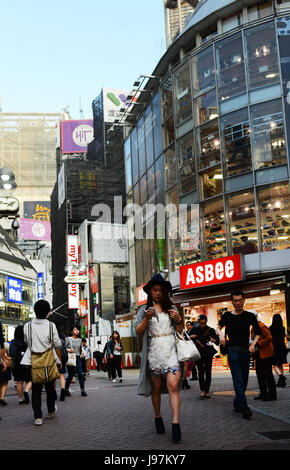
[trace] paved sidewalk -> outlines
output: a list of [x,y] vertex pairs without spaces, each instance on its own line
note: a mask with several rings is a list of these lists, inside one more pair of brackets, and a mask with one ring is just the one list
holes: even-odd
[[171,414],[168,395],[162,397],[162,412],[167,432],[163,435],[157,435],[154,428],[154,418],[150,398],[139,397],[136,393],[136,388],[139,370],[123,370],[124,383],[111,384],[103,372],[92,371],[86,382],[87,397],[81,397],[77,379],[71,387],[72,395],[63,402],[57,401],[58,410],[56,417],[50,420],[46,420],[46,410],[45,395],[43,395],[43,408],[44,424],[37,428],[33,424],[33,415],[31,405],[19,406],[13,381],[9,382],[6,407],[0,407],[0,450],[48,450],[52,449],[97,450],[175,450],[199,450],[290,449],[290,374],[286,374],[289,384],[285,389],[278,388],[278,400],[274,402],[262,402],[252,400],[258,394],[256,374],[251,370],[248,391],[248,402],[253,411],[252,420],[244,420],[239,413],[235,413],[232,406],[233,396],[232,380],[229,371],[213,372],[210,400],[199,400],[198,381],[190,382],[192,388],[181,392],[182,401],[181,416],[182,441],[178,444],[171,443]]

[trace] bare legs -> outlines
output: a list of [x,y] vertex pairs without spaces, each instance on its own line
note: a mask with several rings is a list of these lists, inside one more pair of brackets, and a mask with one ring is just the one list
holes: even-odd
[[[178,423],[180,414],[180,404],[181,402],[178,387],[179,382],[181,378],[181,372],[176,372],[175,374],[169,373],[166,376],[166,380],[172,414],[173,419],[171,423]],[[161,417],[161,399],[162,377],[160,376],[151,376],[152,390],[152,394],[151,398],[154,411],[155,415],[155,418]]]

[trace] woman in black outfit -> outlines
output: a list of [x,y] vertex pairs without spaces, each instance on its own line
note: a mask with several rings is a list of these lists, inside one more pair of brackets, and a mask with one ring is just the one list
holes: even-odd
[[209,391],[211,383],[212,363],[213,357],[217,352],[212,343],[219,345],[219,338],[214,329],[207,326],[207,317],[204,315],[199,315],[198,322],[199,326],[191,330],[190,335],[197,347],[200,353],[201,357],[196,363],[198,370],[199,383],[200,387],[201,393],[200,399],[206,399],[210,398]]
[[286,387],[286,378],[283,374],[283,364],[287,363],[287,348],[285,342],[286,333],[281,316],[280,314],[274,314],[272,319],[272,323],[269,328],[271,332],[274,351],[273,366],[276,373],[279,377],[276,387]]
[[115,383],[116,381],[116,376],[118,373],[119,382],[122,382],[122,373],[121,364],[123,345],[120,338],[118,331],[113,331],[111,340],[108,343],[108,344],[107,348],[110,355],[111,362],[112,382]]

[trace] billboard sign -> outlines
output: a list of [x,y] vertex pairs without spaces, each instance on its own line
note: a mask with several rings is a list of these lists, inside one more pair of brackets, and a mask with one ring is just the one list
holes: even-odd
[[34,240],[51,241],[51,227],[50,222],[39,220],[20,218],[20,238],[27,240]]
[[[128,108],[128,112],[132,107],[132,105],[129,106],[130,100],[127,99],[127,97],[131,92],[122,90],[114,89],[109,89],[105,88],[103,91],[103,104],[104,122],[114,122],[114,120],[120,118],[121,113],[120,112],[121,108]],[[133,101],[137,101],[138,95],[136,92],[136,96]]]
[[94,135],[93,120],[71,120],[67,121],[61,121],[61,149],[63,154],[78,153],[86,153],[88,148],[88,144],[93,141]]
[[7,301],[15,303],[22,304],[22,280],[14,278],[8,276],[7,279]]
[[50,220],[50,216],[51,210],[50,205],[50,201],[24,201],[23,207],[24,209],[24,218],[29,219],[40,220],[49,222]]

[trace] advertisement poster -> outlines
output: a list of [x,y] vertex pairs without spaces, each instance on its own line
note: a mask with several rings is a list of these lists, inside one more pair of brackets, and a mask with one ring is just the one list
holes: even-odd
[[7,301],[10,302],[22,304],[22,280],[14,278],[8,276],[7,279]]
[[50,216],[51,210],[50,205],[50,201],[24,201],[23,208],[24,206],[24,218],[27,219],[40,220],[49,222],[50,220]]
[[61,148],[63,154],[78,153],[87,153],[88,144],[93,141],[94,135],[93,120],[72,120],[68,121],[61,121]]
[[[111,122],[113,123],[115,119],[120,119],[121,115],[120,109],[125,108],[129,113],[133,106],[129,104],[131,100],[128,100],[127,97],[129,95],[129,91],[120,90],[116,89],[107,89],[106,87],[103,91],[103,102],[104,122]],[[136,96],[133,101],[138,101],[138,95],[136,92]]]
[[27,240],[32,240],[51,241],[51,227],[50,222],[39,220],[20,218],[20,238]]

